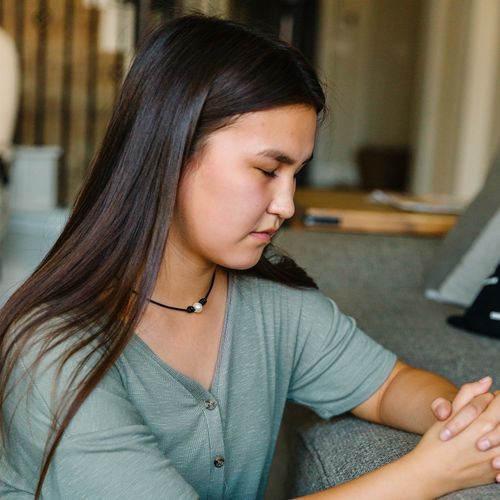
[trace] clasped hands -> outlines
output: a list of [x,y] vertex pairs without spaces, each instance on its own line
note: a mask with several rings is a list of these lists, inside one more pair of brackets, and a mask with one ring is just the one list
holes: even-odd
[[[446,423],[441,430],[439,436],[442,441],[448,441],[465,429],[480,416],[484,422],[484,433],[475,443],[478,450],[485,451],[500,445],[500,391],[489,392],[493,380],[489,376],[475,382],[463,384],[452,402],[440,396],[432,402],[431,408],[436,419]],[[499,471],[495,480],[500,483],[500,456],[492,459],[492,466]]]

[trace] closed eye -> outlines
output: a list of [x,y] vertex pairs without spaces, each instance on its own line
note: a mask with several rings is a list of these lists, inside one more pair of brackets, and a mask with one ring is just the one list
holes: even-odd
[[277,176],[275,171],[267,171],[262,169],[258,169],[267,177],[273,178]]

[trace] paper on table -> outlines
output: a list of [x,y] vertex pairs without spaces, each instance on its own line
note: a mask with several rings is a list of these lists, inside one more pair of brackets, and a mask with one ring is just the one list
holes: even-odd
[[375,190],[370,193],[369,198],[370,203],[387,205],[405,211],[446,214],[460,214],[464,210],[466,203],[454,196],[441,194],[434,194],[413,196],[379,190]]

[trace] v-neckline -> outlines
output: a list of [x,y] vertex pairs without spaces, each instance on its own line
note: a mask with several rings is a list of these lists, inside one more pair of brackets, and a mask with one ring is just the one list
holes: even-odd
[[131,346],[136,347],[144,354],[151,359],[161,368],[166,371],[180,383],[194,392],[200,392],[204,394],[213,394],[219,385],[221,367],[225,352],[227,349],[227,344],[230,339],[231,329],[229,325],[232,314],[232,300],[236,278],[232,273],[227,273],[228,285],[225,306],[224,317],[221,335],[215,367],[211,383],[208,390],[197,381],[174,368],[155,353],[145,341],[139,336],[135,332],[130,342]]

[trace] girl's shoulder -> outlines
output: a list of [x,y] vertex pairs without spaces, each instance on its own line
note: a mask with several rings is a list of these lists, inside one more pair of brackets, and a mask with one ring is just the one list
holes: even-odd
[[[104,352],[92,337],[93,329],[87,328],[78,329],[73,326],[68,316],[55,316],[42,321],[38,317],[40,310],[36,310],[26,315],[11,326],[6,337],[5,347],[9,349],[9,353],[5,360],[11,368],[11,375],[9,379],[9,385],[18,385],[26,387],[35,387],[39,396],[48,403],[50,399],[59,400],[61,395],[68,390],[75,389],[85,378],[96,365]],[[105,378],[111,380],[120,381],[117,367],[113,366]]]
[[319,288],[293,286],[252,275],[238,274],[233,276],[234,287],[239,294],[244,297],[248,303],[256,301],[262,301],[277,306],[285,303],[288,307],[293,307],[298,310],[305,308],[309,310],[322,309],[331,309],[333,300],[327,296]]

